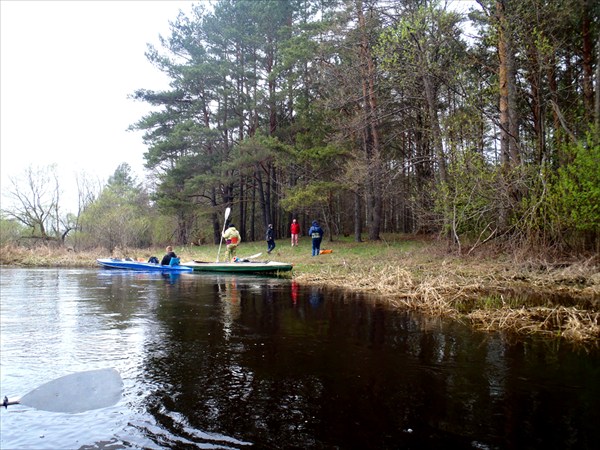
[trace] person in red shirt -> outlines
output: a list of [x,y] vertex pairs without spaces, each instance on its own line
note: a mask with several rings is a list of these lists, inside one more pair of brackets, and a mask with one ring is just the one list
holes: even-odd
[[290,227],[291,235],[291,245],[294,246],[298,246],[298,239],[300,231],[300,226],[296,219],[293,219],[293,220]]

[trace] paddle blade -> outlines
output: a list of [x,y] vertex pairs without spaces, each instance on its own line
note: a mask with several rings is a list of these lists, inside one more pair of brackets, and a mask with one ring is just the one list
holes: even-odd
[[111,406],[120,400],[123,388],[123,383],[119,373],[114,369],[108,368],[75,373],[64,376],[44,384],[22,397],[19,403],[38,409],[55,412],[76,413]]
[[[225,211],[223,223],[223,229],[222,234],[226,231],[225,230],[226,223],[231,211],[231,207],[227,207]],[[221,238],[219,242],[219,249],[217,255],[216,262],[219,262],[220,253],[221,249],[221,245],[223,240],[223,238],[221,234]]]

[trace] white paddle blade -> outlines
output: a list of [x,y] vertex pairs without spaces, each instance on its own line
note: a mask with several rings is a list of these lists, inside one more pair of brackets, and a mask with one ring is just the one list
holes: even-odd
[[75,413],[112,406],[120,400],[123,388],[123,382],[119,374],[115,369],[108,368],[75,373],[64,376],[44,384],[22,397],[20,403],[37,409],[56,412]]
[[[227,207],[225,211],[223,223],[223,229],[222,234],[224,233],[225,231],[225,229],[226,223],[231,211],[231,207]],[[223,239],[222,235],[219,243],[219,249],[217,255],[216,262],[220,262],[219,261],[221,246]]]

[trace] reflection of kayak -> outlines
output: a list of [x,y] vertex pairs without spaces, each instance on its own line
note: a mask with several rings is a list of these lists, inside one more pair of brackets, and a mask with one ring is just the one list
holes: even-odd
[[102,266],[109,269],[119,269],[139,271],[147,271],[167,273],[180,272],[191,272],[192,268],[181,265],[167,266],[162,266],[159,264],[129,260],[125,260],[113,258],[104,258],[102,259],[97,259],[97,263]]
[[257,261],[240,261],[228,263],[226,262],[209,262],[197,261],[193,261],[181,263],[181,265],[189,267],[195,271],[217,272],[240,273],[270,273],[291,271],[294,266],[290,263],[286,263],[271,261],[265,261],[261,262]]

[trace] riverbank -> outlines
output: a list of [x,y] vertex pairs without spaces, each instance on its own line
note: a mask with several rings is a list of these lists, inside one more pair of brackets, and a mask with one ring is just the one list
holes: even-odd
[[[294,270],[292,276],[297,282],[345,289],[377,296],[397,307],[416,310],[429,314],[450,317],[472,324],[475,328],[492,331],[501,330],[521,335],[530,334],[561,337],[568,341],[596,345],[600,344],[600,258],[550,260],[546,258],[509,254],[481,252],[467,256],[448,254],[443,243],[433,240],[395,235],[378,242],[357,243],[344,239],[330,243],[324,242],[321,249],[332,249],[331,253],[312,258],[309,239],[302,238],[299,247],[290,247],[288,240],[279,240],[273,255],[267,255],[265,243],[242,243],[237,254],[242,257],[262,252],[258,259],[267,259],[294,263]],[[45,248],[27,249],[11,247],[0,251],[0,264],[33,267],[96,267],[96,258],[111,256],[104,250],[84,252]],[[175,251],[183,262],[193,259],[216,260],[218,246],[207,245],[198,247],[176,247]],[[146,249],[142,250],[120,250],[112,256],[148,259],[151,255],[162,257],[163,249]]]

